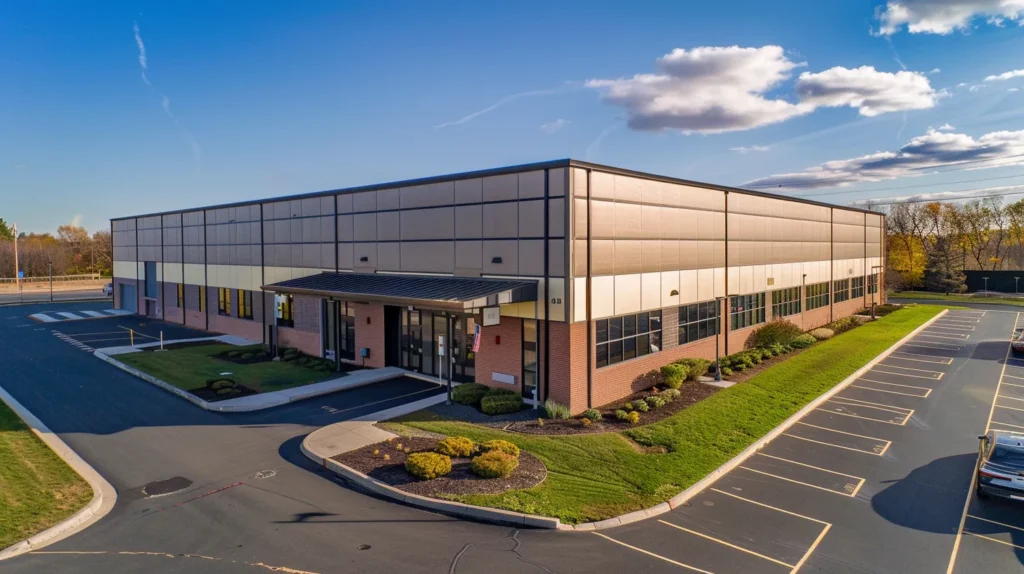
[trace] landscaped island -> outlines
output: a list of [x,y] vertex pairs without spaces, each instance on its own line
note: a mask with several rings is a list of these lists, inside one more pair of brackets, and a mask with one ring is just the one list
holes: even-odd
[[[601,424],[620,424],[621,432],[583,433],[552,435],[510,432],[489,426],[447,419],[428,409],[383,424],[389,431],[414,434],[423,431],[438,435],[466,437],[477,444],[502,439],[535,456],[548,468],[547,480],[535,487],[495,494],[469,494],[448,497],[466,503],[554,517],[571,524],[600,520],[662,503],[707,475],[826,391],[836,385],[919,326],[943,311],[943,306],[910,306],[820,342],[808,341],[807,349],[771,360],[779,362],[732,387],[716,391],[661,420],[647,424],[606,420],[609,408],[598,409]],[[680,388],[702,383],[685,381]],[[594,425],[575,419],[580,427]],[[663,374],[660,389],[669,383]],[[497,398],[487,402],[498,403],[509,400]],[[552,423],[538,420],[540,426]]]

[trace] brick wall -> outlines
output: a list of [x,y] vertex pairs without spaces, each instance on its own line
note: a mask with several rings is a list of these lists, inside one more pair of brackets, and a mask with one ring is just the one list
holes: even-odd
[[[356,304],[355,309],[355,340],[356,344],[355,361],[368,367],[379,368],[385,366],[385,337],[384,306],[380,304]],[[360,358],[359,353],[362,348],[370,348],[370,356],[364,361]]]
[[318,333],[311,333],[293,328],[285,327],[278,327],[279,341],[279,345],[282,347],[296,348],[303,353],[316,357],[322,356],[322,349],[320,341],[320,337]]
[[[522,392],[522,346],[523,336],[522,319],[513,317],[502,317],[499,325],[482,327],[480,347],[475,357],[475,364],[476,382],[498,388],[512,389],[518,392]],[[492,376],[494,372],[515,376],[515,385],[493,381]],[[495,342],[497,337],[500,337],[500,344]],[[539,322],[542,330],[543,322]]]
[[184,309],[177,307],[177,283],[168,283],[160,282],[160,291],[162,294],[164,307],[164,320],[170,322],[180,324],[184,324]]
[[[211,315],[209,330],[214,332],[226,334],[236,335],[250,340],[262,342],[263,338],[262,327],[262,323],[252,320],[219,315]],[[233,306],[233,312],[236,312]]]

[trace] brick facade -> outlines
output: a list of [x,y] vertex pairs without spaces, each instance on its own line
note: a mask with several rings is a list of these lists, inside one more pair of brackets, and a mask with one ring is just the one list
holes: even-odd
[[[355,363],[378,369],[385,366],[385,335],[384,304],[356,304],[355,309]],[[364,360],[359,355],[362,348],[368,348],[370,356]]]
[[[498,388],[512,389],[518,392],[522,392],[523,328],[523,320],[515,317],[502,317],[499,325],[482,327],[480,347],[475,356],[475,364],[476,382]],[[493,381],[492,374],[496,372],[515,376],[515,385]],[[541,330],[544,322],[539,322]],[[500,336],[500,343],[495,342]]]

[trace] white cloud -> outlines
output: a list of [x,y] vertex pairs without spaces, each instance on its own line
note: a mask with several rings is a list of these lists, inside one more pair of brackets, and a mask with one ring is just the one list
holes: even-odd
[[985,86],[981,84],[978,84],[970,86],[969,91],[972,92],[976,92],[984,88],[985,88]]
[[698,47],[690,50],[676,49],[656,61],[659,73],[635,75],[631,78],[587,80],[586,87],[600,90],[605,101],[625,108],[628,112],[628,126],[638,130],[678,129],[687,132],[716,133],[749,129],[779,122],[811,112],[814,107],[765,97],[766,93],[788,78],[793,69],[802,65],[789,60],[780,46],[766,46],[758,48],[728,47]]
[[1014,191],[1019,190],[1024,194],[1024,185],[1016,185],[1012,186],[1001,186],[958,191],[936,192],[899,196],[866,199],[853,202],[849,205],[858,206],[873,205],[895,203],[908,201],[913,202],[923,202],[948,200],[967,200],[994,195],[1011,195]]
[[772,146],[764,146],[755,145],[751,146],[745,146],[733,147],[729,150],[744,154],[754,152],[766,152],[770,150]]
[[955,30],[968,31],[972,20],[976,18],[983,18],[990,23],[1001,25],[1004,20],[1019,21],[1024,20],[1024,0],[888,0],[884,8],[879,6],[875,14],[880,23],[877,34],[887,36],[897,33],[905,27],[911,33],[949,34]]
[[941,69],[937,67],[929,71],[928,74],[931,75],[937,74],[941,72]]
[[948,123],[946,123],[934,129],[937,131],[955,131],[955,127]]
[[[851,159],[831,161],[794,173],[778,174],[748,182],[744,185],[757,188],[795,188],[804,189],[827,188],[863,182],[870,182],[923,175],[932,168],[963,162],[976,162],[968,165],[975,170],[1010,165],[1024,164],[1024,130],[991,132],[975,139],[968,135],[931,130],[926,134],[912,139],[898,150],[879,152]],[[988,160],[1010,160],[993,162]]]
[[1007,89],[1007,92],[1018,92],[1019,90],[1019,88],[1011,88]]
[[144,82],[150,86],[150,82],[147,76],[148,64],[145,45],[141,36],[139,27],[136,22],[133,22],[133,30],[134,36],[138,49],[138,59],[141,69],[141,76]]
[[998,75],[992,75],[988,76],[983,80],[986,82],[1000,81],[1004,81],[1018,77],[1024,77],[1024,69],[1008,71]]
[[926,76],[916,72],[901,71],[896,73],[880,72],[868,65],[853,69],[835,67],[820,73],[803,72],[796,83],[796,91],[802,102],[817,106],[850,106],[858,109],[860,114],[869,117],[889,112],[932,108],[939,96],[931,86]]
[[967,83],[961,82],[956,85],[956,88],[962,88],[968,86],[968,84]]
[[570,121],[560,118],[550,122],[545,123],[540,126],[540,130],[544,132],[549,134],[557,132],[563,129]]
[[806,65],[789,60],[781,47],[769,45],[758,48],[728,47],[698,47],[690,50],[676,49],[657,60],[658,73],[638,74],[630,78],[588,80],[585,86],[602,91],[603,100],[627,109],[629,127],[638,130],[678,129],[684,132],[717,133],[750,129],[780,122],[809,113],[819,107],[850,106],[858,109],[861,115],[872,116],[888,112],[931,108],[942,94],[935,91],[923,73],[903,71],[895,73],[881,72],[869,66],[852,69],[837,67],[818,73],[802,73],[796,83],[797,103],[767,96],[790,77],[793,69]]

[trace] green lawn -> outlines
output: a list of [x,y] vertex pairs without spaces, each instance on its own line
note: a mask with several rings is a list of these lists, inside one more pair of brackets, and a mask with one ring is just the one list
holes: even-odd
[[[191,391],[205,387],[208,380],[227,378],[259,392],[271,392],[309,384],[343,376],[339,373],[318,371],[287,362],[267,362],[245,365],[222,360],[213,356],[229,350],[258,351],[261,346],[241,347],[224,344],[216,344],[181,348],[162,352],[148,351],[119,355],[115,359],[186,391]],[[225,372],[231,372],[229,376],[220,376]]]
[[893,299],[924,300],[954,302],[965,302],[995,304],[1018,306],[1024,306],[1024,298],[977,296],[970,294],[955,294],[947,295],[939,293],[910,291],[902,292],[891,292],[887,295]]
[[[541,437],[505,432],[460,422],[431,419],[430,413],[416,413],[398,420],[411,427],[449,435],[465,435],[477,441],[498,438],[509,440],[542,459],[549,471],[547,480],[536,488],[497,495],[475,495],[458,498],[472,504],[556,517],[569,524],[598,520],[662,503],[707,475],[810,402],[942,310],[942,306],[921,305],[909,307],[814,346],[742,383],[725,390],[665,420],[619,433],[552,437]],[[637,445],[665,447],[667,454],[643,454]]]
[[92,499],[92,491],[87,482],[68,466],[28,428],[22,420],[4,403],[0,401],[0,550],[56,524],[70,516],[86,505]]

